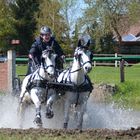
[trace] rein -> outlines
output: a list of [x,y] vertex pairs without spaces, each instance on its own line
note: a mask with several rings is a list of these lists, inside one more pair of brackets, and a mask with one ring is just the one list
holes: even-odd
[[50,65],[46,67],[43,66],[45,72],[48,72],[46,71],[49,67],[53,67],[54,69],[54,65]]
[[91,61],[88,61],[84,63],[80,66],[80,68],[74,71],[70,71],[70,73],[73,73],[81,70],[83,66],[87,63],[91,63]]
[[91,61],[87,61],[81,65],[83,66],[87,63],[90,63],[91,65]]
[[70,71],[70,73],[72,73],[80,71],[82,68],[81,66],[80,68],[74,71]]
[[[47,69],[50,67],[54,67],[54,65],[49,65],[46,67],[45,68],[43,64],[43,68],[45,72],[46,73],[47,73]],[[46,80],[46,79],[42,77],[39,73],[39,72],[38,70],[38,74],[41,79]],[[39,69],[40,69],[40,68],[39,67]]]

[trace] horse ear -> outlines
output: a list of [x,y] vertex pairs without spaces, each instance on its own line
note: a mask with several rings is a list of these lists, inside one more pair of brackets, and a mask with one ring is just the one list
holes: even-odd
[[78,47],[82,46],[81,45],[81,39],[79,39],[78,42]]
[[56,54],[54,54],[55,59],[57,57],[59,56]]
[[44,66],[44,62],[45,60],[42,56],[41,58],[41,62]]

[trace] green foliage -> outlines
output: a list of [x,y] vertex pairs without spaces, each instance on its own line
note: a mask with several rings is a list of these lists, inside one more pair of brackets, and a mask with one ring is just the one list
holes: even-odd
[[118,85],[118,89],[117,93],[121,95],[126,96],[129,94],[127,93],[133,94],[132,91],[136,88],[135,84],[137,83],[128,82],[123,83],[119,84]]
[[27,54],[30,47],[34,39],[33,34],[36,28],[36,21],[34,17],[34,13],[38,10],[39,5],[39,1],[37,0],[15,0],[15,2],[10,4],[10,8],[12,12],[14,18],[16,22],[15,21],[14,27],[16,31],[16,34],[14,35],[13,36],[14,39],[18,39],[22,42],[21,43],[18,47],[15,48],[17,52],[18,53],[24,55],[22,54]]
[[108,54],[111,53],[115,53],[115,52],[114,48],[115,44],[112,38],[113,38],[113,35],[108,33],[108,34],[101,37],[100,40],[100,46],[101,48],[100,53],[104,53]]
[[8,6],[9,6],[6,1],[7,0],[1,0],[0,3],[0,51],[5,52],[7,51],[9,45],[10,39],[10,35],[14,33],[15,33],[15,31],[13,27],[14,20],[12,16],[11,12]]
[[114,101],[118,104],[120,104],[126,107],[132,108],[140,110],[140,98],[139,96],[140,86],[139,82],[135,81],[131,82],[133,81],[127,81],[129,82],[122,83],[117,85],[118,89],[117,93],[113,96]]
[[[114,36],[121,42],[121,35],[125,33],[128,31],[131,24],[138,23],[140,15],[139,16],[140,9],[140,5],[139,1],[135,0],[124,1],[122,0],[107,0],[105,1],[101,0],[95,1],[89,0],[85,0],[86,5],[87,3],[87,8],[85,8],[84,14],[82,18],[78,21],[80,21],[79,23],[82,27],[86,27],[85,26],[89,27],[89,31],[91,35],[95,40],[96,43],[95,50],[96,53],[107,53],[107,52],[109,49],[115,47],[111,44],[107,44],[109,45],[104,48],[101,46],[104,46],[108,41],[112,42],[112,39],[108,36],[110,36],[110,33]],[[105,44],[101,44],[100,40],[102,40],[102,38],[106,39],[106,40]],[[113,52],[115,50],[111,50],[113,54]],[[106,52],[104,51],[107,50]]]
[[132,24],[138,23],[136,22],[139,21],[140,17],[140,16],[139,12],[140,14],[140,3],[138,3],[138,2],[134,0],[131,4],[130,3],[128,9],[129,7],[129,16],[131,23]]
[[69,55],[73,54],[73,48],[72,48],[66,44],[62,43],[64,44],[60,44],[65,54],[67,55],[71,54]]
[[38,31],[39,30],[41,26],[45,25],[49,26],[52,30],[54,34],[59,41],[61,41],[61,40],[63,36],[63,35],[67,29],[67,28],[64,18],[63,20],[63,16],[60,14],[60,10],[61,6],[59,2],[55,0],[50,1],[42,0],[41,4],[40,2],[39,10],[40,11],[36,12],[36,17],[37,25],[38,30],[37,31],[36,29],[36,36],[38,33]]

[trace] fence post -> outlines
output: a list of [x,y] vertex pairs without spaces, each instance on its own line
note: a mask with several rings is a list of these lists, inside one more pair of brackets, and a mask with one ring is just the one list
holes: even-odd
[[94,67],[96,67],[96,61],[94,61]]
[[124,70],[124,66],[125,62],[123,58],[120,62],[120,82],[124,82],[125,81]]
[[16,66],[15,62],[16,58],[16,55],[14,50],[10,50],[7,52],[8,64],[8,91],[11,92],[12,92],[13,88],[13,79],[15,78],[16,72]]
[[[119,62],[116,60],[115,61],[115,67],[119,66],[118,65],[117,63]],[[115,58],[117,58],[117,53],[115,53]]]

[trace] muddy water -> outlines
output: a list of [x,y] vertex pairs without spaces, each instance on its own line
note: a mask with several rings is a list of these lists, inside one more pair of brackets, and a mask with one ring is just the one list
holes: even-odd
[[[86,129],[87,128],[100,128],[119,129],[128,129],[132,127],[137,128],[140,124],[140,112],[137,112],[131,109],[117,108],[115,104],[110,104],[96,103],[90,98],[87,105],[87,110],[85,115],[84,116],[84,123],[83,127]],[[18,99],[15,97],[9,95],[5,96],[0,97],[0,128],[19,128],[19,122],[17,112],[18,103]],[[62,128],[63,124],[63,104],[59,101],[55,106],[54,110],[55,114],[54,118],[50,120],[45,118],[44,113],[46,112],[42,111],[42,118],[44,126],[42,127],[49,128]],[[28,128],[35,127],[34,123],[33,122],[35,114],[35,110],[33,105],[26,110],[25,117],[26,115],[25,119],[23,123],[23,128]],[[71,119],[70,124],[70,128],[74,128],[73,115],[69,118]],[[43,106],[42,110],[45,110]]]

